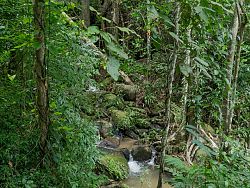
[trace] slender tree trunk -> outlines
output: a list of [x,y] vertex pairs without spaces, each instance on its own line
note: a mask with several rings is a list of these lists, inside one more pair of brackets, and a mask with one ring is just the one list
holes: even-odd
[[[228,122],[228,127],[231,128],[232,126],[232,122],[234,111],[235,104],[236,98],[237,85],[239,69],[240,67],[240,66],[241,46],[243,41],[245,27],[247,23],[247,19],[245,14],[242,8],[243,8],[244,1],[242,0],[240,0],[238,6],[237,4],[237,9],[239,24],[239,34],[237,38],[237,45],[236,49],[235,62],[234,73],[232,81],[232,93],[230,109],[229,117]],[[243,16],[241,15],[244,14]]]
[[[170,118],[171,104],[172,90],[174,78],[175,71],[177,60],[179,47],[179,43],[176,39],[175,43],[175,47],[174,58],[171,64],[170,72],[168,80],[168,85],[166,93],[166,113],[165,117],[166,119],[163,136],[162,139],[160,163],[160,167],[158,183],[157,188],[162,188],[163,182],[163,177],[165,166],[165,156],[167,145],[167,141],[169,132],[170,124]],[[176,2],[175,24],[175,33],[178,37],[179,33],[179,28],[180,10],[180,6],[179,2]]]
[[82,11],[81,15],[81,19],[84,20],[84,25],[85,27],[89,27],[90,25],[90,11],[89,7],[90,5],[90,1],[88,0],[81,0]]
[[233,20],[233,24],[231,30],[232,37],[231,42],[229,49],[229,54],[227,60],[227,75],[228,87],[227,91],[226,108],[225,110],[226,114],[224,116],[225,132],[228,134],[229,133],[231,129],[230,120],[231,102],[232,90],[231,85],[232,79],[232,75],[234,63],[236,46],[237,41],[236,39],[238,31],[239,25],[238,15],[237,6],[237,2],[235,5],[234,17]]
[[151,25],[151,20],[149,16],[150,14],[150,0],[147,0],[147,24],[146,28],[147,26],[147,32],[146,30],[147,34],[147,68],[148,66],[147,71],[147,81],[149,81],[149,72],[150,68],[151,52],[151,27],[150,29]]
[[49,106],[48,93],[48,89],[47,70],[45,58],[45,4],[45,0],[34,0],[33,10],[34,14],[35,36],[35,40],[40,44],[38,48],[36,48],[35,52],[36,58],[35,67],[35,71],[37,86],[37,101],[38,119],[38,123],[41,130],[40,140],[41,160],[41,165],[44,166],[45,164],[45,158],[47,150],[47,139],[48,135],[49,117],[49,109],[48,104]]
[[112,22],[113,20],[112,29],[112,33],[116,39],[117,41],[119,38],[119,31],[117,27],[115,26],[119,26],[119,19],[120,15],[119,17],[120,10],[119,8],[120,0],[115,0],[113,1],[112,2]]
[[[177,131],[170,136],[169,137],[167,141],[168,142],[172,140],[179,132],[181,132],[186,124],[187,120],[187,103],[189,87],[188,77],[184,76],[183,79],[183,84],[184,88],[183,89],[182,106],[182,120]],[[186,50],[185,65],[187,65],[189,68],[191,65],[191,59],[190,54],[190,50],[189,48]],[[191,31],[190,27],[187,31],[188,42],[189,41],[191,41]],[[192,46],[188,46],[190,47]]]

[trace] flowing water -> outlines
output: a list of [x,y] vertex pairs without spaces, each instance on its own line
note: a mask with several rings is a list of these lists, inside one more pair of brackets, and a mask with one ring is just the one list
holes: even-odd
[[[128,162],[130,173],[129,177],[125,180],[122,182],[125,184],[130,188],[155,188],[157,187],[159,171],[155,167],[155,152],[152,153],[152,158],[148,161],[142,162],[134,161],[132,155],[130,155],[130,158]],[[136,143],[132,140],[127,140],[121,143],[122,147],[126,146],[126,148],[130,149],[132,148],[134,143]],[[171,186],[166,183],[163,186],[163,188],[171,188]],[[167,177],[164,178],[167,179]]]

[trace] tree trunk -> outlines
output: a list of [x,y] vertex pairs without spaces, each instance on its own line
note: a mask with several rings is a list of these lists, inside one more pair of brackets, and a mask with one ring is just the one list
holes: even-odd
[[[157,188],[162,188],[163,182],[163,177],[165,165],[165,156],[167,145],[167,141],[169,132],[170,124],[170,118],[171,104],[172,90],[174,78],[175,71],[177,60],[179,47],[179,43],[177,39],[175,42],[175,47],[174,58],[170,65],[171,65],[170,72],[168,80],[168,85],[166,93],[166,113],[165,117],[166,119],[163,136],[162,139],[160,163],[160,167],[158,183]],[[179,33],[179,28],[180,10],[180,6],[179,2],[176,2],[175,24],[175,33],[178,37]]]
[[81,19],[84,20],[84,25],[85,27],[89,27],[90,25],[90,11],[89,7],[90,5],[90,1],[88,0],[81,0],[82,11],[81,15]]
[[239,26],[238,14],[237,7],[237,2],[235,5],[234,17],[233,20],[233,24],[231,30],[232,36],[231,43],[229,49],[229,54],[227,60],[227,76],[228,86],[227,93],[226,106],[224,118],[224,129],[227,134],[229,133],[231,129],[230,120],[231,102],[231,98],[232,90],[231,86],[232,78],[232,74],[233,70],[236,45],[237,41],[236,40],[237,35]]
[[[182,131],[186,124],[187,120],[187,103],[189,87],[188,77],[184,76],[183,79],[183,88],[182,105],[182,120],[180,124],[178,129],[168,138],[167,142],[171,141],[178,133]],[[189,67],[191,66],[191,62],[190,51],[191,53],[190,49],[191,45],[189,43],[189,46],[187,50],[186,51],[185,58],[185,62],[183,63]],[[187,34],[188,41],[191,41],[191,30],[189,27],[186,34]]]
[[148,66],[147,71],[147,81],[149,81],[149,71],[151,68],[150,62],[151,58],[151,21],[152,21],[149,16],[150,14],[150,0],[147,0],[147,27],[146,25],[147,29],[147,68]]
[[112,33],[116,39],[117,41],[119,38],[119,31],[117,27],[115,26],[119,26],[119,17],[120,17],[119,15],[120,11],[119,7],[120,1],[118,0],[116,0],[112,2],[112,7],[113,11],[112,9],[113,14],[112,18],[113,24],[112,23],[113,28],[112,29]]
[[[239,34],[237,38],[237,45],[236,49],[235,62],[234,73],[232,81],[232,93],[230,109],[228,123],[228,127],[231,128],[232,126],[232,122],[234,111],[235,104],[236,98],[237,85],[239,69],[240,67],[240,66],[241,46],[243,41],[245,27],[247,23],[247,19],[243,9],[244,0],[240,0],[238,5],[237,6],[237,12],[239,23]],[[241,15],[244,14],[244,16]]]
[[44,35],[45,27],[45,0],[34,0],[33,9],[34,15],[35,35],[35,39],[39,44],[39,46],[35,51],[36,60],[35,65],[35,71],[37,87],[37,100],[38,120],[38,124],[41,130],[40,141],[41,162],[41,166],[45,166],[45,158],[47,150],[47,139],[48,135],[49,117],[49,111],[48,88],[47,71],[47,67],[45,59],[45,33]]

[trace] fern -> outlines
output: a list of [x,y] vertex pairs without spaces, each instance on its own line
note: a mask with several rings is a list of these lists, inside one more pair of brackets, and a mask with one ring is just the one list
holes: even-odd
[[189,167],[181,160],[178,158],[174,157],[167,155],[169,156],[166,156],[165,160],[166,164],[171,166],[177,170],[183,172],[184,172],[188,171]]

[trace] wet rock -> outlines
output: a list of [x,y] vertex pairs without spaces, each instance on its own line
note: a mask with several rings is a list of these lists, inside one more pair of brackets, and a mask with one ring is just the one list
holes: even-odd
[[105,120],[100,120],[96,122],[98,123],[97,124],[99,128],[100,136],[103,138],[105,138],[109,136],[112,132],[113,127],[112,123],[109,122]]
[[127,178],[129,174],[129,169],[127,161],[123,155],[113,154],[106,154],[99,159],[97,163],[97,171],[103,173],[111,179],[118,181]]
[[121,151],[126,159],[128,161],[129,161],[130,155],[130,151],[126,148],[122,148]]
[[133,148],[131,152],[132,155],[134,160],[141,162],[146,161],[151,159],[152,155],[152,149],[148,146],[136,146],[138,147]]
[[128,137],[133,139],[138,140],[139,138],[139,136],[132,130],[125,130],[124,134]]
[[116,148],[120,145],[117,145],[117,144],[105,139],[106,140],[101,140],[98,145],[98,147],[109,148]]
[[108,136],[108,137],[104,139],[107,141],[108,141],[117,147],[120,145],[120,138],[116,136]]

